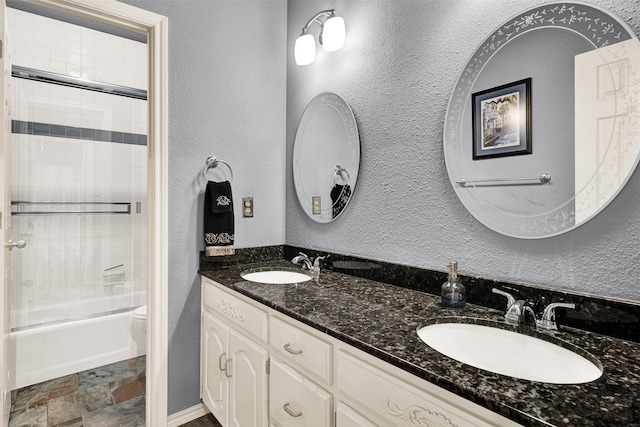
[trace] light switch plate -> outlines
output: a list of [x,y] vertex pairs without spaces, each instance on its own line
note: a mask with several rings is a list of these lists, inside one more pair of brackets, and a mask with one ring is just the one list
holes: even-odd
[[312,199],[312,213],[315,215],[320,215],[321,213],[321,197],[319,196],[313,196]]
[[254,210],[253,197],[243,197],[242,200],[242,207],[243,217],[247,218],[248,217],[253,217],[254,213]]

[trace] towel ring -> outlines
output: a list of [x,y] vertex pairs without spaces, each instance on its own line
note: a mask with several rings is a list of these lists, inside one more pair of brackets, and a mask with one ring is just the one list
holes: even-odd
[[[335,168],[334,173],[332,177],[332,184],[336,185],[336,178],[339,177],[341,178],[344,184],[342,185],[350,185],[350,176],[347,170],[339,165],[338,164]],[[345,178],[344,174],[345,176],[346,174],[346,180]]]
[[209,169],[217,167],[219,163],[226,165],[229,170],[230,176],[229,182],[232,182],[233,178],[233,172],[231,166],[226,161],[216,158],[216,156],[209,156],[206,160],[206,165],[203,171],[203,176],[205,180],[205,181],[209,181],[206,174]]

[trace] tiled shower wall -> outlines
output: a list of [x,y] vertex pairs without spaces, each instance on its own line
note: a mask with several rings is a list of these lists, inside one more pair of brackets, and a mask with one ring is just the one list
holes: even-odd
[[[12,326],[17,327],[97,313],[144,304],[146,296],[146,161],[147,101],[12,77],[12,201],[39,202],[131,202],[132,214],[14,215],[12,220],[14,240],[26,240],[27,248],[12,251]],[[76,77],[147,90],[147,48],[145,44],[10,8],[8,16],[12,64]],[[104,285],[103,270],[124,263],[125,283],[112,286]],[[104,205],[104,209],[114,209],[112,205]]]

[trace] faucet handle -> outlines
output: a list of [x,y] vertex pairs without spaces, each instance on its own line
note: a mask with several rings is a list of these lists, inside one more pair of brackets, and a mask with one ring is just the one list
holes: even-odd
[[496,288],[493,288],[491,292],[503,296],[507,298],[507,310],[516,303],[516,299],[510,294],[506,292]]
[[559,307],[562,308],[573,309],[577,311],[580,311],[580,306],[573,303],[566,303],[559,302],[555,303],[551,303],[545,307],[544,311],[543,311],[541,320],[538,322],[538,326],[544,329],[557,330],[556,316],[555,309]]
[[320,262],[326,259],[327,257],[328,259],[330,255],[328,255],[321,257],[322,256],[317,256],[314,261],[313,264],[314,267],[320,267]]

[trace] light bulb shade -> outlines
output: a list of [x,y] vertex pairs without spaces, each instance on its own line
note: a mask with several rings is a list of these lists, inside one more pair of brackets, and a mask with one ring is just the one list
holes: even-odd
[[343,48],[345,40],[345,27],[344,18],[337,16],[332,16],[325,21],[322,32],[322,41],[323,49],[330,52],[339,50]]
[[313,63],[315,59],[316,53],[316,47],[314,37],[310,34],[302,34],[296,39],[294,51],[295,60],[297,65],[307,65]]

